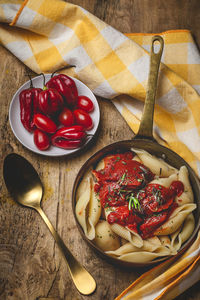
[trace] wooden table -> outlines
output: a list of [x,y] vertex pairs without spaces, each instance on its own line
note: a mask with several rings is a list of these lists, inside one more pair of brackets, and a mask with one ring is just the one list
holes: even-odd
[[[45,186],[45,194],[42,204],[44,210],[66,243],[75,255],[95,277],[98,286],[96,292],[89,298],[79,295],[71,280],[65,264],[45,224],[35,211],[21,207],[14,203],[9,196],[3,182],[1,184],[2,189],[0,207],[0,299],[32,300],[45,298],[52,299],[83,299],[112,300],[116,296],[145,270],[138,270],[127,271],[111,265],[106,262],[94,253],[82,239],[78,231],[72,214],[71,201],[71,194],[73,182],[78,171],[87,158],[103,146],[115,141],[132,138],[133,133],[111,103],[107,100],[98,98],[101,111],[100,133],[96,142],[88,151],[72,158],[48,158],[34,154],[26,149],[16,140],[9,126],[8,117],[9,104],[14,93],[27,79],[25,75],[27,68],[5,49],[0,47],[0,61],[1,71],[0,75],[1,115],[0,119],[1,129],[1,160],[10,152],[19,153],[28,159],[38,171]],[[170,0],[166,1],[156,0],[109,0],[105,1],[91,0],[74,0],[70,1],[83,7],[122,32],[159,32],[171,29],[191,29],[199,47],[200,45],[200,0]],[[180,300],[200,299],[200,284],[198,283],[176,299]]]

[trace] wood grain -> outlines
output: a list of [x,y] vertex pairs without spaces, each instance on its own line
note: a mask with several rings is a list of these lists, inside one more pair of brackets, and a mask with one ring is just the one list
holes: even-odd
[[[44,210],[65,242],[76,256],[94,276],[98,285],[96,292],[88,298],[81,295],[77,292],[72,283],[65,264],[47,228],[39,216],[35,211],[21,207],[14,203],[8,194],[3,181],[1,181],[0,224],[0,299],[32,300],[39,299],[61,299],[74,300],[78,299],[111,300],[116,296],[145,270],[125,270],[109,264],[96,255],[82,239],[76,227],[75,221],[72,215],[71,198],[71,193],[74,180],[78,171],[87,158],[102,147],[112,142],[133,137],[133,133],[117,111],[109,101],[104,99],[99,99],[101,114],[100,132],[96,141],[87,151],[71,158],[48,158],[37,155],[27,150],[16,140],[9,126],[8,117],[9,104],[15,92],[27,79],[25,75],[27,71],[24,65],[5,49],[0,47],[0,64],[1,68],[0,79],[1,108],[0,113],[1,129],[0,133],[1,143],[1,166],[5,156],[13,151],[24,156],[32,163],[39,173],[44,184],[45,192],[42,204]],[[152,1],[148,0],[74,0],[69,2],[82,6],[109,24],[122,32],[159,32],[171,29],[191,29],[199,47],[200,45],[200,0],[170,0],[166,1],[156,0]],[[195,300],[200,299],[200,284],[198,283],[176,299],[179,300]]]

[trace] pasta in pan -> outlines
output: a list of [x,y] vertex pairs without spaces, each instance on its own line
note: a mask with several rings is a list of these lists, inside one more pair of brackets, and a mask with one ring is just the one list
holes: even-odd
[[[91,177],[88,177],[87,181],[87,185],[80,186],[82,190],[84,188],[82,195],[80,196],[76,206],[76,215],[79,222],[83,229],[85,234],[88,239],[93,240],[95,237],[95,227],[97,223],[99,220],[101,213],[101,206],[99,200],[96,196],[93,185],[94,185],[93,181]],[[80,195],[80,191],[79,189],[79,193]]]
[[193,231],[195,226],[194,217],[192,213],[196,208],[196,206],[186,166],[182,166],[179,170],[169,165],[162,159],[156,157],[143,150],[137,149],[133,149],[123,153],[107,155],[97,165],[95,169],[88,170],[84,177],[79,185],[76,195],[76,206],[75,211],[77,219],[83,230],[87,238],[108,255],[112,256],[120,260],[144,263],[164,256],[175,255],[185,241],[189,238]]
[[190,213],[185,220],[182,226],[183,227],[178,228],[178,230],[174,232],[171,236],[171,244],[174,249],[179,250],[182,244],[189,238],[192,233],[194,229],[195,223],[194,217],[192,213]]

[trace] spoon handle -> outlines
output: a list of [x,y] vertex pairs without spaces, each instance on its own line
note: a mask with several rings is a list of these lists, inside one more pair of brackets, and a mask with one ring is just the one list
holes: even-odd
[[76,287],[81,294],[88,295],[92,293],[93,293],[96,288],[96,283],[94,279],[89,273],[77,260],[66,246],[61,238],[54,228],[53,226],[45,214],[41,207],[35,207],[35,208],[41,216],[49,229],[55,240],[62,254],[65,259],[70,273],[73,281]]

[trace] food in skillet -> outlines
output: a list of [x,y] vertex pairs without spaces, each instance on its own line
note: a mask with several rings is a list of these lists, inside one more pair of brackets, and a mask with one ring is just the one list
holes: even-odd
[[192,189],[189,180],[187,167],[183,166],[178,170],[145,151],[137,149],[130,151],[106,156],[99,162],[95,170],[88,170],[81,182],[77,190],[76,217],[84,232],[87,238],[91,240],[102,250],[107,254],[124,261],[142,263],[147,262],[162,256],[175,255],[182,245],[190,236],[194,229],[195,224],[192,212],[196,207],[194,202]]

